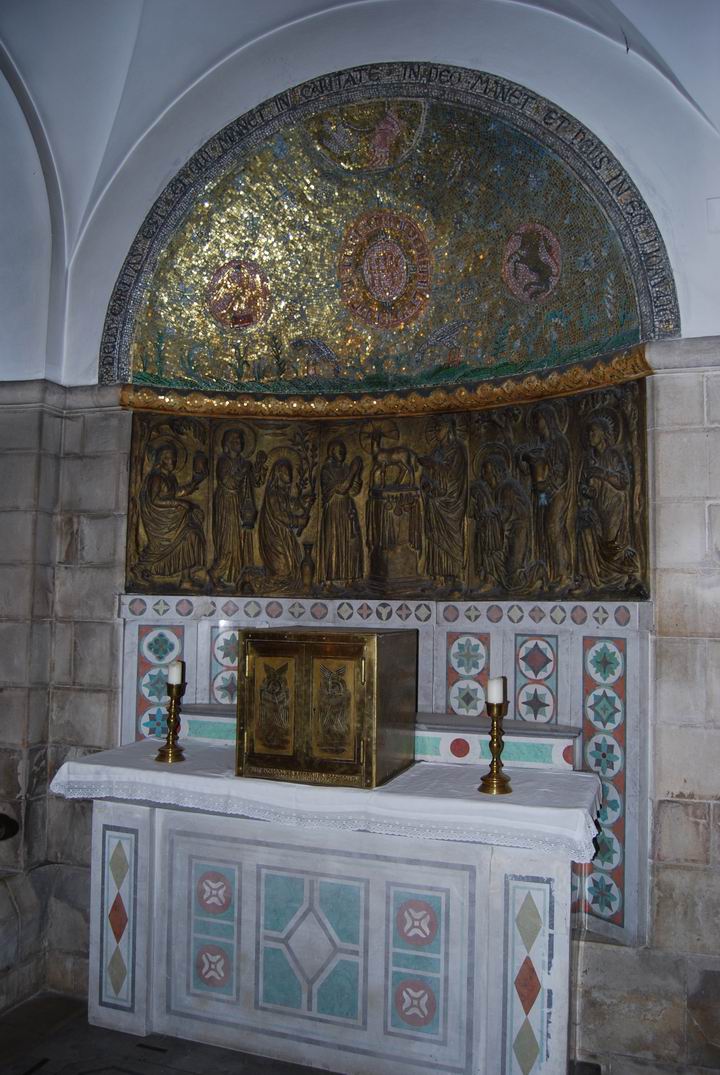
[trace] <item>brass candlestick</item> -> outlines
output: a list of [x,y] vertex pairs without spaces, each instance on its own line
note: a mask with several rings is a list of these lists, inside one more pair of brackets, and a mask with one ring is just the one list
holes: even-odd
[[490,747],[491,755],[491,763],[489,771],[482,779],[478,788],[479,792],[491,795],[502,795],[511,793],[510,778],[504,773],[501,758],[503,747],[502,719],[508,712],[508,701],[497,703],[488,702],[486,708],[491,720]]
[[167,690],[169,697],[167,723],[168,730],[165,743],[158,751],[154,761],[170,764],[184,761],[184,748],[178,744],[178,739],[180,728],[181,699],[185,691],[185,682],[178,684],[167,684]]

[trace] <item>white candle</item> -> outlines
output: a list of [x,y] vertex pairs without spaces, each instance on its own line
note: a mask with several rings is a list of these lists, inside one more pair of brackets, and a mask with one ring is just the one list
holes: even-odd
[[181,685],[184,679],[184,662],[179,660],[171,663],[168,670],[168,685]]
[[495,704],[502,704],[507,700],[506,687],[507,679],[504,676],[488,679],[487,695],[486,698],[488,703]]

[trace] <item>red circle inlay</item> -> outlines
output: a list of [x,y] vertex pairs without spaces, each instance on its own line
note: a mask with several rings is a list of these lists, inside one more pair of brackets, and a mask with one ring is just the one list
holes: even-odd
[[463,738],[456,738],[451,741],[450,750],[453,756],[460,758],[467,756],[470,750],[470,746],[467,740]]

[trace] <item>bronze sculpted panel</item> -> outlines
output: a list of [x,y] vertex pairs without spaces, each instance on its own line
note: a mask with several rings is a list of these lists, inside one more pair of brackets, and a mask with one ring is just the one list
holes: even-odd
[[476,412],[425,416],[295,421],[221,419],[139,413],[134,418],[126,583],[130,591],[293,595],[431,597],[643,598],[647,596],[647,511],[644,392],[641,381],[566,398]]

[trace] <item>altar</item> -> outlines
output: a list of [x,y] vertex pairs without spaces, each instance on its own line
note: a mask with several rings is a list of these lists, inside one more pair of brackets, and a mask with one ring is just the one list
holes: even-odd
[[566,1073],[569,1004],[571,863],[592,860],[601,782],[592,774],[551,769],[509,768],[514,794],[497,800],[476,792],[485,765],[420,762],[378,789],[324,788],[235,777],[232,746],[193,744],[184,763],[170,768],[153,762],[157,741],[145,740],[64,764],[52,784],[53,793],[94,800],[89,1018],[92,1023],[137,1034],[169,1034],[353,1075],[371,1072],[405,1075],[425,1071],[471,1075]]

